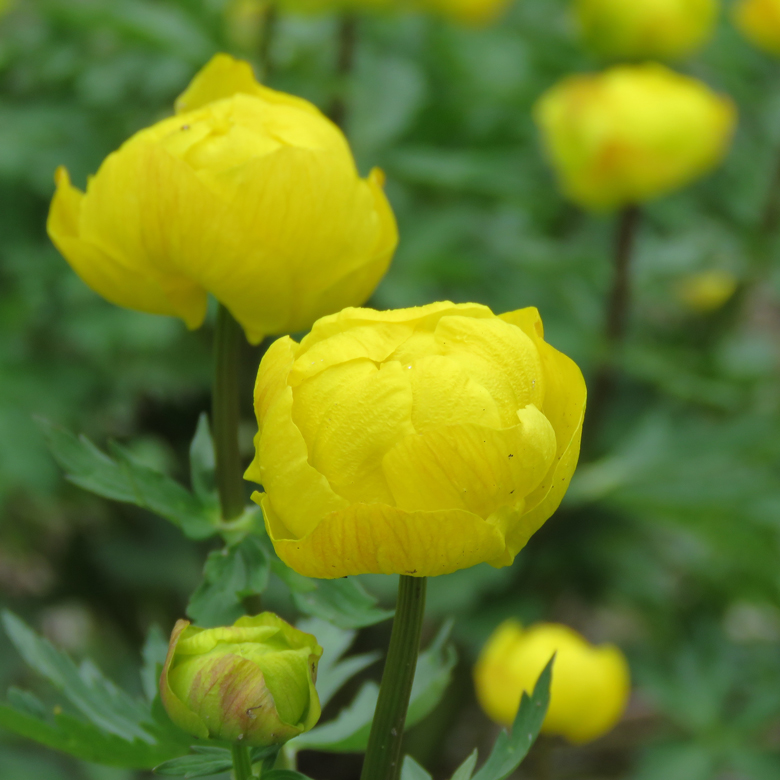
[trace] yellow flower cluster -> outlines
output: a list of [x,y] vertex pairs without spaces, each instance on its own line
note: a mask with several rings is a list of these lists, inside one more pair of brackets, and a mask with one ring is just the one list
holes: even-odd
[[780,0],[740,0],[734,8],[734,21],[746,37],[758,47],[772,54],[780,56]]
[[576,364],[544,342],[541,319],[534,308],[495,316],[488,308],[474,304],[438,303],[416,308],[384,312],[353,308],[320,320],[299,345],[288,337],[277,340],[263,357],[254,393],[258,425],[256,456],[245,477],[263,485],[265,492],[257,497],[263,508],[267,530],[280,557],[293,569],[310,577],[331,578],[368,572],[432,576],[486,562],[505,567],[561,502],[576,466],[585,404],[585,384]]
[[538,624],[525,629],[516,620],[508,620],[499,626],[485,645],[474,669],[474,679],[478,700],[489,717],[502,725],[511,725],[517,712],[523,691],[531,694],[538,676],[555,653],[548,711],[542,727],[544,733],[563,736],[573,743],[584,743],[600,737],[612,729],[622,716],[630,693],[630,675],[627,662],[621,651],[614,645],[594,647],[570,628],[557,624]]
[[682,57],[694,51],[711,36],[718,13],[718,2],[714,0],[575,0],[574,9],[582,36],[587,46],[601,55],[612,58],[648,58],[671,59]]
[[209,292],[228,308],[254,344],[267,335],[304,330],[322,315],[366,301],[386,271],[397,243],[397,227],[382,187],[383,177],[377,169],[361,180],[343,133],[308,102],[258,85],[248,64],[218,54],[197,76],[176,103],[176,115],[139,132],[106,159],[83,193],[71,185],[66,169],[57,170],[57,191],[50,210],[48,232],[54,243],[84,281],[112,303],[141,311],[179,316],[193,329],[203,323]]
[[729,99],[715,93],[697,80],[678,74],[659,64],[616,66],[600,74],[571,76],[549,90],[535,107],[535,118],[542,132],[543,141],[564,192],[574,201],[588,208],[605,209],[640,203],[669,192],[686,184],[715,167],[724,157],[734,130],[737,112]]

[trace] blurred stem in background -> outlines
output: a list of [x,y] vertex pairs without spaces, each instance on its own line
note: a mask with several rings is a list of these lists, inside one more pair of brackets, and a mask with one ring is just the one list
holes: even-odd
[[226,307],[220,304],[218,309],[214,348],[215,369],[212,402],[212,421],[216,463],[216,477],[223,520],[228,521],[241,515],[245,507],[245,493],[238,437],[238,429],[240,416],[239,393],[239,360],[243,331]]
[[264,13],[262,32],[258,53],[258,57],[260,70],[259,79],[263,84],[267,84],[273,73],[273,62],[271,56],[271,52],[278,19],[278,11],[275,3],[268,3]]
[[254,776],[252,772],[249,748],[242,745],[233,745],[231,749],[235,780],[251,780]]
[[347,116],[347,96],[349,84],[349,79],[354,67],[355,54],[357,39],[357,15],[347,12],[342,15],[338,24],[338,45],[336,67],[336,93],[333,99],[328,113],[331,120],[343,130]]
[[611,289],[607,304],[605,323],[604,342],[605,353],[596,371],[589,397],[587,421],[589,446],[598,430],[605,406],[613,392],[615,373],[615,363],[625,337],[631,301],[631,265],[641,213],[639,206],[629,205],[621,211],[618,218],[617,231],[613,260],[613,272]]
[[360,780],[396,780],[400,776],[402,743],[407,712],[415,672],[425,605],[426,587],[426,578],[401,575],[399,582],[398,595],[390,642]]
[[760,229],[763,237],[767,238],[776,231],[780,217],[780,151],[778,149],[774,172],[769,185],[767,199],[761,220]]

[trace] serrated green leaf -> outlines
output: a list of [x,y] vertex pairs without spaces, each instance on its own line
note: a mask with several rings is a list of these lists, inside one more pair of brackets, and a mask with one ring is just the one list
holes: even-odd
[[249,534],[240,544],[210,553],[204,568],[204,580],[192,596],[186,612],[198,626],[211,627],[230,624],[243,614],[242,600],[248,596],[261,594],[266,588],[270,569],[268,558],[261,539]]
[[357,655],[342,659],[343,654],[348,650],[355,638],[357,632],[340,628],[319,618],[311,618],[297,622],[297,626],[300,630],[314,635],[324,651],[318,666],[317,689],[321,705],[324,707],[332,697],[347,681],[381,657],[380,653],[376,652]]
[[157,694],[161,668],[165,661],[168,648],[168,642],[158,625],[153,625],[149,630],[142,651],[143,664],[140,673],[143,690],[148,700],[153,701]]
[[[295,739],[295,749],[315,749],[327,752],[360,752],[366,749],[379,689],[375,682],[367,682],[362,687],[351,704],[339,713],[336,718]],[[407,729],[421,720],[436,706],[449,681],[456,659],[454,648],[445,644],[451,628],[449,624],[443,627],[432,644],[418,659],[406,722]]]
[[164,474],[138,462],[127,450],[114,442],[110,446],[113,458],[103,452],[84,436],[77,437],[65,429],[43,419],[39,419],[54,458],[65,471],[68,480],[88,491],[109,499],[136,505],[163,517],[179,527],[189,537],[195,539],[208,538],[217,532],[218,515],[185,488]]
[[554,655],[539,677],[530,698],[524,691],[510,734],[502,730],[485,764],[474,776],[472,780],[505,780],[523,760],[538,736],[549,705],[549,690],[554,659]]
[[193,492],[205,505],[212,507],[218,507],[218,497],[215,471],[216,467],[214,447],[207,414],[203,412],[199,417],[195,433],[189,449],[190,475]]
[[156,774],[189,778],[205,777],[229,771],[232,767],[232,758],[229,750],[217,748],[200,749],[196,753],[172,759],[156,766],[153,770]]
[[478,758],[478,751],[475,749],[459,767],[452,776],[451,780],[471,780]]
[[432,776],[410,756],[408,755],[404,757],[401,774],[401,780],[432,780]]
[[302,612],[308,615],[321,618],[342,628],[359,628],[375,624],[392,617],[394,611],[381,609],[376,606],[377,600],[366,591],[360,583],[353,578],[343,578],[332,580],[321,580],[304,577],[294,572],[276,558],[272,563],[274,573],[291,589],[295,606]]

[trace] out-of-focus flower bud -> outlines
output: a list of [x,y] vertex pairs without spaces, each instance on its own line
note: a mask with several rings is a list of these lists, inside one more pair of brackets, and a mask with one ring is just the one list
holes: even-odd
[[653,63],[635,66],[616,66],[600,74],[571,76],[549,90],[535,106],[535,118],[541,130],[544,145],[566,195],[586,208],[605,209],[640,203],[682,187],[717,166],[726,154],[736,122],[736,109],[730,99],[715,93],[699,81],[676,73],[662,65]]
[[53,242],[84,281],[111,302],[140,311],[179,316],[193,329],[203,323],[209,291],[229,309],[254,344],[268,334],[293,332],[309,328],[318,317],[367,300],[387,269],[397,242],[396,222],[382,190],[383,175],[377,170],[361,180],[347,142],[339,129],[307,101],[258,85],[248,63],[217,54],[176,102],[177,115],[139,132],[105,160],[84,193],[72,186],[64,167],[56,172],[57,190],[50,209],[48,230]]
[[538,624],[525,629],[516,620],[508,620],[499,626],[489,639],[482,651],[474,670],[475,686],[478,700],[489,717],[500,724],[511,725],[518,710],[522,692],[531,693],[540,674],[555,652],[556,656],[553,665],[549,707],[541,732],[565,736],[570,742],[583,743],[598,738],[613,728],[623,714],[630,692],[630,675],[627,661],[618,647],[611,645],[593,646],[570,628],[557,624]]
[[733,12],[736,25],[747,38],[756,46],[774,55],[780,56],[780,0],[741,0],[736,5]]
[[182,620],[178,621],[172,633],[167,657],[160,680],[161,699],[172,721],[185,731],[199,738],[211,738],[255,746],[280,744],[312,728],[318,721],[321,710],[315,686],[317,667],[322,650],[313,636],[296,629],[274,614],[267,612],[254,617],[242,617],[231,627],[203,629]]
[[495,22],[508,8],[513,0],[420,0],[420,7],[450,19],[457,23],[474,27],[481,27]]
[[319,320],[300,344],[287,337],[277,340],[263,357],[254,390],[259,430],[255,440],[256,456],[245,476],[263,486],[266,493],[253,496],[262,503],[267,529],[279,556],[293,569],[308,576],[332,578],[361,573],[394,573],[432,577],[485,562],[505,567],[560,504],[577,464],[586,396],[584,380],[577,364],[545,342],[538,310],[530,308],[495,316],[485,305],[442,302],[421,307],[389,311],[352,308]]
[[585,44],[597,53],[610,58],[647,58],[670,59],[682,57],[694,51],[711,36],[718,13],[718,3],[714,0],[611,0],[575,0],[575,12]]
[[678,281],[676,289],[679,300],[693,311],[704,314],[715,311],[723,306],[735,294],[738,284],[737,278],[730,272],[716,269],[691,274]]

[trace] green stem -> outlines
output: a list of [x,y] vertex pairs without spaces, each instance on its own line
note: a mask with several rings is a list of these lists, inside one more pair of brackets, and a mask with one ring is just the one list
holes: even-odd
[[337,84],[336,86],[337,92],[332,101],[328,115],[335,124],[344,130],[347,117],[347,95],[350,78],[354,69],[357,38],[357,16],[350,12],[345,12],[341,17],[338,23],[338,47],[336,67]]
[[273,3],[269,3],[265,11],[262,33],[258,55],[262,83],[267,84],[272,76],[273,66],[271,55],[271,49],[277,26],[278,16],[277,6]]
[[217,319],[215,338],[215,368],[212,403],[212,422],[216,462],[216,478],[223,519],[231,520],[241,515],[245,508],[245,491],[242,466],[238,443],[239,407],[239,361],[241,341],[243,337],[242,329],[225,307],[220,304]]
[[254,777],[251,764],[250,751],[247,746],[233,744],[231,750],[234,772],[234,780],[252,780]]
[[396,609],[390,642],[361,776],[361,780],[396,780],[400,777],[402,741],[407,711],[416,667],[425,603],[426,579],[401,575],[400,579]]

